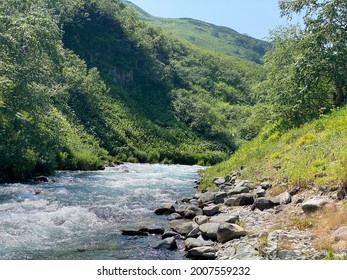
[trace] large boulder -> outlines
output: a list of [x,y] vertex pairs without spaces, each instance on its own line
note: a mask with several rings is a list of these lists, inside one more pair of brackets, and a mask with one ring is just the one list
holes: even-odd
[[216,193],[212,192],[207,192],[202,194],[201,194],[198,199],[199,203],[214,202]]
[[197,247],[193,248],[188,251],[187,256],[188,258],[197,259],[215,259],[216,257],[217,249],[214,248],[209,246],[206,246],[202,247]]
[[159,208],[155,209],[154,213],[157,215],[169,215],[175,212],[175,209],[173,205],[165,205]]
[[228,206],[239,206],[252,205],[254,202],[254,195],[250,193],[242,193],[242,194],[235,196],[232,197],[225,200],[225,204]]
[[179,220],[174,220],[170,222],[170,226],[172,230],[182,235],[186,235],[198,226],[195,222]]
[[199,230],[203,233],[202,234],[213,240],[217,240],[217,233],[220,223],[206,223],[199,226]]
[[256,198],[253,205],[251,209],[253,210],[258,209],[262,211],[266,209],[270,209],[273,208],[278,205],[278,204],[268,199],[264,198],[260,197],[262,198]]
[[218,228],[217,233],[217,241],[221,243],[224,243],[233,239],[234,239],[247,235],[247,232],[241,227],[235,224],[227,223],[221,223]]
[[154,249],[164,249],[173,250],[177,249],[177,245],[175,237],[170,237],[165,239],[158,242],[159,243],[154,246]]
[[213,246],[214,244],[214,242],[210,241],[198,240],[200,239],[192,238],[188,238],[185,240],[185,244],[186,250],[189,250],[196,247],[202,247]]
[[330,200],[322,198],[314,198],[307,201],[302,204],[302,209],[305,213],[309,213],[314,212],[318,210],[323,208],[324,206],[330,202]]
[[207,216],[212,216],[218,213],[219,211],[219,207],[216,205],[210,205],[212,206],[207,206],[202,209],[204,215],[205,214]]
[[214,216],[210,218],[210,222],[213,223],[234,223],[238,221],[239,221],[239,215],[237,214],[219,214],[221,215]]
[[272,198],[271,197],[271,201],[275,203],[275,204],[284,205],[282,204],[287,204],[291,203],[292,199],[291,195],[287,192],[284,192],[280,194]]
[[217,204],[224,203],[224,199],[228,196],[227,192],[219,192],[215,193],[214,203]]

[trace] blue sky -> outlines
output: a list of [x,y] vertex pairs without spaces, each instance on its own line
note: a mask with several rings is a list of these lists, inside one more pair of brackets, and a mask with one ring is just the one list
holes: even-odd
[[279,25],[287,25],[287,23],[296,23],[298,19],[290,22],[280,17],[280,12],[278,8],[278,0],[129,0],[154,16],[176,18],[188,17],[201,20],[218,25],[229,27],[241,33],[245,33],[256,38],[263,39],[268,35],[269,31]]

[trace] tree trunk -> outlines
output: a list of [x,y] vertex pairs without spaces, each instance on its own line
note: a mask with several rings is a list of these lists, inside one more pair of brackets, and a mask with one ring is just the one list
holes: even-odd
[[336,107],[340,107],[344,102],[345,100],[345,94],[343,86],[341,83],[336,83],[336,91],[334,95],[334,102]]

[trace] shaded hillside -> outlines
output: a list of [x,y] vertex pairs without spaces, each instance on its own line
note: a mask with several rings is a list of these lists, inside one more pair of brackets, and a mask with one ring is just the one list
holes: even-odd
[[159,27],[165,31],[177,37],[188,41],[196,46],[208,49],[231,56],[233,56],[252,61],[261,64],[263,55],[271,49],[271,44],[265,41],[253,38],[247,35],[241,34],[231,28],[220,26],[189,18],[183,18],[177,19],[156,17],[151,15],[139,7],[128,1],[123,1],[135,9],[139,14],[141,19]]
[[257,112],[265,114],[260,108],[256,107],[252,96],[252,85],[263,79],[262,67],[256,64],[193,47],[165,34],[161,30],[140,21],[134,12],[118,2],[110,0],[99,1],[87,0],[77,2],[70,0],[27,0],[16,3],[1,2],[0,71],[1,90],[0,95],[0,180],[18,180],[41,174],[48,174],[56,169],[93,169],[102,167],[103,161],[165,162],[193,164],[214,164],[224,159],[241,143],[254,137],[263,125],[262,117],[257,116]]

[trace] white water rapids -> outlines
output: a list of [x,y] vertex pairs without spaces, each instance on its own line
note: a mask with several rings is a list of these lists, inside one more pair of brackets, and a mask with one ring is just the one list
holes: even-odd
[[126,229],[138,229],[142,227],[159,226],[169,229],[166,217],[157,216],[152,212],[156,208],[194,194],[194,182],[198,177],[197,171],[202,167],[191,166],[148,164],[126,164],[100,171],[78,172],[57,172],[55,176],[50,177],[50,183],[14,184],[8,184],[0,185],[0,259],[178,259],[183,258],[183,253],[152,249],[151,247],[158,242],[160,237],[153,236],[143,237],[126,237],[115,234],[115,230]]

